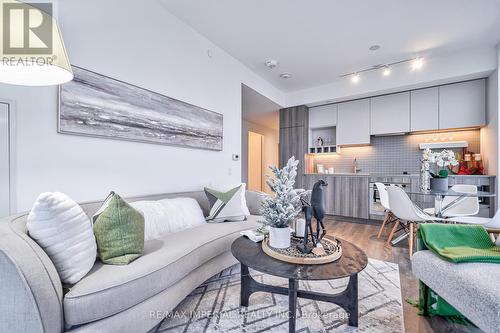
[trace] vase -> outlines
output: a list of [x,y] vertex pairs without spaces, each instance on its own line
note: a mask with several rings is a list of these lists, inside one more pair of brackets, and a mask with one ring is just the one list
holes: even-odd
[[443,192],[447,192],[448,190],[448,178],[430,178],[430,189],[434,191]]
[[290,247],[290,229],[289,227],[281,228],[270,227],[269,230],[269,245],[274,248],[277,248],[282,249]]
[[429,173],[430,167],[429,163],[427,160],[423,160],[421,164],[420,175],[420,190],[425,192],[429,190],[430,186],[430,177]]

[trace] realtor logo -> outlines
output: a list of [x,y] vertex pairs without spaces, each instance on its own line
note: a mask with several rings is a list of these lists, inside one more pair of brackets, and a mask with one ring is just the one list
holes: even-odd
[[34,55],[32,54],[43,55],[52,54],[53,49],[52,40],[52,3],[3,3],[3,55]]

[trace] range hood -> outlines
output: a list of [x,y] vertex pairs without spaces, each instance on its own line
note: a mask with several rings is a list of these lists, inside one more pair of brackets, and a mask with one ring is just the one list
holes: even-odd
[[419,144],[419,148],[423,150],[427,148],[433,149],[460,148],[464,148],[468,147],[468,142],[466,141],[440,141],[438,142],[431,142],[421,143]]

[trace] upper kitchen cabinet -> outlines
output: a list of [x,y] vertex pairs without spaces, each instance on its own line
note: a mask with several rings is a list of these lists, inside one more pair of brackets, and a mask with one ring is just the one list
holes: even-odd
[[370,98],[371,128],[371,134],[374,135],[405,133],[410,131],[410,92],[402,92],[404,93],[399,93]]
[[332,104],[328,105],[321,106],[309,108],[309,128],[318,128],[331,127],[336,126],[337,122],[337,104]]
[[446,129],[485,126],[486,102],[486,90],[485,79],[476,80],[447,85],[439,86],[439,129]]
[[291,107],[282,109],[279,111],[280,116],[280,128],[284,128],[300,126],[307,126],[308,120],[308,107],[304,105],[299,106]]
[[362,99],[353,101],[341,103],[338,104],[337,124],[336,135],[337,139],[336,142],[338,146],[359,145],[366,145],[370,144],[370,103],[369,99]]
[[439,129],[439,110],[438,105],[439,101],[439,88],[437,87],[415,90],[411,91],[411,119],[410,123],[411,131],[422,131],[435,130]]

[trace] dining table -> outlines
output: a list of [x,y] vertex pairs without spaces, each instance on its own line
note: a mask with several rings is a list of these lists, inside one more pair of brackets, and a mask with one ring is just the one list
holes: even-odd
[[[426,190],[410,190],[406,191],[407,194],[412,195],[432,196],[435,200],[434,215],[437,217],[442,218],[446,211],[455,206],[461,203],[465,198],[472,197],[476,197],[480,198],[485,197],[494,197],[497,195],[492,192],[481,191],[473,192],[462,192],[456,191],[450,188],[446,191]],[[443,199],[446,197],[451,197],[454,199],[449,202],[443,206]]]
[[[408,195],[412,195],[429,196],[434,197],[434,201],[435,205],[434,210],[434,216],[438,218],[443,218],[446,211],[455,206],[459,204],[466,198],[471,197],[475,197],[479,198],[484,197],[494,197],[497,195],[495,193],[483,191],[479,191],[471,193],[467,192],[459,192],[450,188],[446,191],[426,190],[415,190],[407,189],[405,190]],[[404,239],[408,237],[408,233],[404,232],[390,242],[393,245],[395,245]],[[454,198],[443,206],[443,201],[445,197],[450,197]]]

